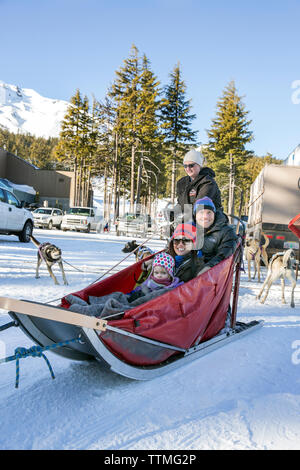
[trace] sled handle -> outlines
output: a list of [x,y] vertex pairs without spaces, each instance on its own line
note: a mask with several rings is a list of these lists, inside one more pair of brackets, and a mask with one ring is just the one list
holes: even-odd
[[106,331],[107,321],[94,317],[72,312],[67,309],[52,306],[41,303],[23,300],[19,300],[7,297],[0,297],[0,308],[18,313],[37,317],[73,325],[101,331]]

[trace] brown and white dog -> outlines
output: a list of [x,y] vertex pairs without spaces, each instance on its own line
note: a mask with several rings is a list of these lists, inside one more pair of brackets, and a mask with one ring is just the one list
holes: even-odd
[[52,266],[56,263],[58,264],[61,270],[63,279],[65,285],[68,285],[63,266],[62,259],[62,254],[61,249],[54,245],[49,243],[41,243],[31,235],[30,239],[38,249],[37,258],[36,274],[35,278],[39,278],[39,268],[42,262],[45,261],[46,266],[51,277],[56,285],[59,284],[52,270]]
[[247,236],[246,238],[244,251],[248,266],[248,279],[251,280],[251,264],[253,261],[254,267],[254,273],[253,280],[255,277],[257,271],[258,275],[258,282],[260,282],[260,260],[262,259],[266,267],[268,267],[268,258],[266,249],[269,244],[269,238],[262,232],[262,236],[264,239],[264,244],[260,244],[260,240]]
[[271,259],[269,265],[266,279],[256,299],[260,299],[266,286],[266,292],[264,296],[261,301],[261,303],[264,303],[268,295],[271,285],[277,280],[281,277],[282,299],[282,303],[285,304],[286,303],[284,294],[285,284],[285,279],[287,279],[291,282],[292,286],[291,299],[291,307],[295,307],[294,298],[294,290],[296,286],[296,278],[294,269],[296,268],[297,262],[294,251],[292,249],[288,249],[287,251],[279,253],[274,254]]

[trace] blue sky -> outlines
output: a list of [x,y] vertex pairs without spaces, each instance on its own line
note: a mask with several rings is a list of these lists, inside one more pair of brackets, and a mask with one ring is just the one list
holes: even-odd
[[78,87],[83,94],[102,99],[122,62],[128,55],[133,42],[150,59],[153,70],[163,86],[168,83],[170,73],[179,60],[187,87],[187,96],[192,99],[193,111],[198,116],[193,127],[199,131],[198,139],[204,143],[208,140],[205,130],[209,128],[216,109],[216,103],[229,81],[233,79],[250,115],[255,140],[248,146],[261,156],[269,152],[279,158],[285,158],[300,142],[300,50],[299,46],[300,0],[253,0],[247,3],[232,0],[144,0],[0,0],[1,29],[0,80],[26,88],[32,88],[45,97],[69,100]]

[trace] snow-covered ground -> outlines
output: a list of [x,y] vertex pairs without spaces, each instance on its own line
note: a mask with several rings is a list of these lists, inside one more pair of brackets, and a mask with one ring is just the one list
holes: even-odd
[[[255,300],[259,287],[256,281],[249,282],[243,272],[238,309],[239,319],[243,321],[262,319],[266,322],[263,328],[175,371],[149,382],[137,382],[100,369],[96,362],[74,362],[49,352],[47,354],[57,378],[52,380],[43,358],[28,358],[20,361],[20,389],[14,389],[15,362],[0,365],[0,406],[1,426],[0,449],[155,449],[159,450],[182,449],[300,449],[300,290],[298,284],[295,293],[296,308],[281,304],[280,284],[273,285],[265,306]],[[40,242],[49,241],[62,247],[64,259],[80,271],[66,264],[66,270],[69,286],[55,286],[43,265],[40,279],[35,279],[36,249],[32,244],[20,244],[16,237],[0,236],[0,295],[43,302],[57,299],[67,293],[81,289],[99,277],[124,257],[121,250],[127,239],[107,234],[83,234],[67,232],[35,230],[34,234]],[[17,346],[31,347],[32,343],[17,327],[0,333],[0,353],[2,357],[12,355]],[[0,313],[0,325],[10,322],[10,318],[3,309]],[[156,240],[146,244],[158,249],[164,246],[164,241]],[[134,261],[132,256],[115,269],[121,269]],[[60,283],[61,276],[58,268],[54,268]],[[287,287],[287,298],[289,302],[291,288]]]

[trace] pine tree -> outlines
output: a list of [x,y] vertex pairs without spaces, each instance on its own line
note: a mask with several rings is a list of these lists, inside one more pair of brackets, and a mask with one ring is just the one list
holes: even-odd
[[95,138],[93,124],[93,120],[89,112],[89,103],[87,97],[82,98],[79,89],[78,89],[73,97],[71,97],[70,104],[61,125],[60,139],[55,151],[57,159],[71,169],[75,171],[75,177],[76,181],[75,188],[75,204],[86,204],[90,174],[90,161],[92,152],[95,148],[94,143]]
[[130,164],[130,202],[132,211],[136,196],[138,203],[141,192],[141,178],[142,172],[148,181],[146,193],[151,196],[151,186],[157,188],[156,178],[151,171],[159,172],[158,163],[160,159],[161,152],[158,151],[162,143],[162,138],[160,132],[158,110],[160,105],[159,94],[159,82],[150,68],[150,63],[145,53],[141,59],[137,47],[133,45],[130,52],[129,58],[124,61],[124,65],[116,72],[116,78],[110,90],[110,96],[114,101],[116,118],[115,125],[116,141],[118,145],[116,152],[118,156],[118,161],[122,161],[122,166],[126,168]]
[[[138,99],[137,116],[138,116],[137,129],[137,135],[139,142],[139,170],[137,184],[137,192],[142,196],[148,200],[148,205],[150,208],[152,193],[156,195],[158,191],[159,177],[163,165],[161,160],[163,137],[160,128],[159,118],[160,100],[160,94],[159,81],[150,68],[150,62],[144,53],[142,61],[142,66]],[[147,184],[142,186],[141,184],[142,174],[146,177]]]
[[[214,169],[220,187],[232,189],[233,185],[238,186],[242,191],[246,189],[248,182],[247,172],[245,166],[248,160],[253,155],[252,151],[246,149],[246,145],[253,140],[253,134],[249,127],[252,121],[248,119],[249,111],[245,111],[245,106],[237,92],[234,81],[231,81],[225,89],[223,95],[217,103],[216,117],[212,121],[211,129],[207,130],[208,138],[208,145],[205,147],[204,152],[208,165]],[[233,201],[234,197],[233,192],[229,192],[228,196],[229,202],[229,212],[233,207]]]
[[116,136],[120,136],[121,138],[131,150],[130,188],[130,201],[131,211],[133,211],[134,200],[135,196],[135,171],[136,149],[138,145],[137,135],[138,119],[137,109],[138,105],[139,84],[141,73],[141,68],[138,48],[134,45],[132,45],[129,57],[124,61],[124,65],[116,72],[116,78],[111,88],[110,97],[115,101],[116,119],[115,130]]
[[197,131],[192,130],[191,125],[196,116],[195,114],[190,114],[191,108],[191,100],[186,100],[186,85],[182,78],[182,72],[178,63],[170,75],[170,83],[165,88],[165,97],[162,102],[161,113],[162,127],[166,143],[168,148],[165,161],[167,172],[171,165],[171,195],[172,201],[174,204],[175,194],[176,167],[182,154],[191,144],[196,142]]

